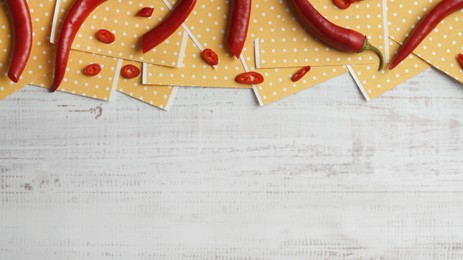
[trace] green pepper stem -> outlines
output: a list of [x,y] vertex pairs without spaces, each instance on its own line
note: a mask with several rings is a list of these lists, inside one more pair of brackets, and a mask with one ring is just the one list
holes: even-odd
[[370,50],[376,53],[379,58],[380,62],[379,68],[378,71],[380,71],[383,69],[384,63],[384,58],[382,53],[379,49],[374,46],[370,44],[367,38],[365,38],[364,46],[362,48],[360,52],[362,52],[366,50]]

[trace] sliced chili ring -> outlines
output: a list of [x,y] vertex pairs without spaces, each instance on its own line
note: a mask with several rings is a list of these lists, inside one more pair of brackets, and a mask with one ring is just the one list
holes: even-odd
[[236,82],[242,84],[259,84],[265,81],[263,75],[257,72],[245,72],[247,73],[242,73],[236,76],[235,79]]
[[136,16],[142,17],[146,17],[148,18],[152,16],[154,9],[154,8],[149,7],[145,7],[143,8],[138,12]]
[[204,61],[208,64],[214,66],[214,65],[218,65],[219,61],[218,56],[213,50],[209,49],[204,49],[201,55]]
[[99,64],[93,63],[95,64],[91,64],[85,67],[83,71],[83,74],[87,76],[93,76],[98,75],[101,71],[101,66]]
[[140,75],[140,69],[137,67],[131,64],[127,65],[126,64],[123,68],[122,66],[121,73],[122,77],[126,78],[127,79],[131,79],[136,77]]
[[115,40],[115,35],[111,32],[109,30],[103,29],[101,29],[97,31],[96,35],[95,35],[97,39],[101,42],[108,44],[113,43]]
[[308,66],[304,67],[299,70],[294,74],[292,75],[291,79],[293,82],[297,82],[298,81],[302,78],[311,70],[311,66]]
[[457,60],[462,70],[463,68],[463,54],[458,54],[457,56]]
[[349,8],[351,4],[351,1],[347,0],[333,0],[335,5],[339,8],[344,10],[345,9]]

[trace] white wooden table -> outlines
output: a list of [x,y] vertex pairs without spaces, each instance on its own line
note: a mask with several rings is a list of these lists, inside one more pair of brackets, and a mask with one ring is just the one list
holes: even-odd
[[163,112],[115,92],[113,102],[107,103],[60,93],[51,95],[41,88],[28,87],[0,103],[0,260],[109,259],[127,260],[166,259],[432,259],[463,259],[463,87],[431,69],[375,100],[365,103],[348,74],[266,107],[258,108],[251,90],[181,89],[171,112]]

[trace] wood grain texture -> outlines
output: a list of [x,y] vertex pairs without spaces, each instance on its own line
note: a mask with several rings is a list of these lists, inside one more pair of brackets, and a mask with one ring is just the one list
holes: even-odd
[[112,102],[108,103],[58,93],[51,95],[41,88],[27,87],[0,104],[0,260],[100,259],[107,260],[185,259],[189,260],[212,259],[463,259],[463,87],[433,70],[429,70],[376,100],[365,103],[349,75],[345,75],[266,107],[259,108],[250,90],[202,89],[181,89],[171,112],[164,112],[116,93]]

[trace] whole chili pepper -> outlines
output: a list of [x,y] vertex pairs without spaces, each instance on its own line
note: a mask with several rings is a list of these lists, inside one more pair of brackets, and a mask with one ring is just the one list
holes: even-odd
[[88,16],[101,4],[107,0],[76,0],[68,12],[63,22],[59,38],[57,43],[56,60],[54,78],[50,91],[53,92],[58,88],[64,77],[71,48],[73,42],[78,31]]
[[142,36],[142,49],[143,53],[145,53],[156,47],[158,45],[163,42],[177,30],[187,18],[193,9],[196,3],[196,0],[179,0],[179,2],[177,5],[164,20],[151,30],[146,33]]
[[445,18],[451,14],[463,8],[463,0],[443,0],[421,20],[408,37],[401,47],[397,54],[396,54],[389,67],[390,70],[392,70],[411,53],[415,50],[418,45],[425,39],[428,34],[432,32],[439,23]]
[[462,55],[461,53],[457,55],[457,60],[462,70],[463,70],[463,53]]
[[227,39],[227,44],[229,49],[236,58],[239,58],[244,47],[248,31],[249,23],[251,14],[252,0],[231,0],[231,9],[229,24]]
[[29,58],[32,49],[33,41],[33,33],[32,22],[28,5],[26,0],[5,0],[10,16],[13,29],[13,48],[11,57],[10,66],[8,73],[8,77],[14,82],[18,82],[22,73],[24,70]]
[[383,56],[380,50],[373,46],[369,43],[367,37],[356,31],[338,26],[328,20],[316,10],[314,6],[307,0],[291,0],[293,3],[303,25],[305,25],[310,33],[324,43],[336,49],[346,52],[351,52],[360,53],[366,50],[374,51],[378,56],[380,60],[379,70],[381,70],[383,66],[384,60]]

